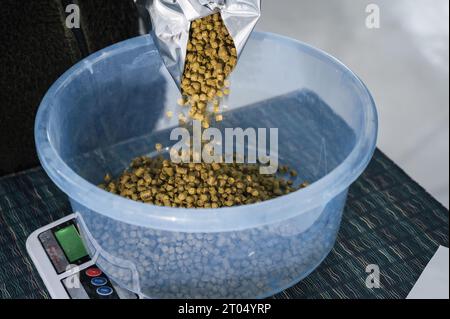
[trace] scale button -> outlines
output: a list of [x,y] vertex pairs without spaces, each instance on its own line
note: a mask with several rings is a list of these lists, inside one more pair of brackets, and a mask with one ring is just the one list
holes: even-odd
[[108,280],[104,277],[96,277],[91,279],[91,284],[98,287],[99,286],[103,286],[107,284]]
[[113,289],[111,287],[107,286],[103,286],[98,288],[97,289],[96,291],[98,295],[103,296],[108,296],[112,294],[113,293]]
[[102,273],[103,272],[99,269],[94,267],[92,268],[90,268],[85,271],[87,272],[85,272],[88,277],[97,277],[101,275]]

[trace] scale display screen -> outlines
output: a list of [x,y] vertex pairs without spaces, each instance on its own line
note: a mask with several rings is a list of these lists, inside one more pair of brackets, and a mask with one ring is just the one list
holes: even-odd
[[69,262],[72,263],[88,255],[88,254],[76,227],[73,224],[67,227],[57,230],[54,234],[57,240],[65,254]]

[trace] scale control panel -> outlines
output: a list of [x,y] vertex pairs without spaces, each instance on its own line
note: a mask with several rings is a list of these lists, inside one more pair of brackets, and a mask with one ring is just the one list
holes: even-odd
[[76,274],[70,276],[63,279],[62,280],[64,287],[72,299],[121,299],[117,291],[121,291],[121,289],[112,283],[104,273],[94,265],[81,271]]
[[70,215],[49,225],[35,231],[29,237],[26,244],[28,252],[45,284],[52,298],[59,299],[137,299],[138,296],[121,287],[108,278],[90,257],[80,235],[78,227],[74,215]]

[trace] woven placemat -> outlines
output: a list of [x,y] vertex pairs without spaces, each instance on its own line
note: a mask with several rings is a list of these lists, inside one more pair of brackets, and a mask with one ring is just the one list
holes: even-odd
[[[405,298],[440,245],[448,246],[449,238],[449,212],[380,151],[376,151],[374,158],[366,171],[351,188],[337,242],[333,250],[320,267],[300,283],[273,297],[278,299],[285,298]],[[50,298],[26,251],[25,242],[31,232],[58,219],[71,212],[66,196],[52,183],[40,167],[17,174],[0,178],[0,298]],[[372,264],[379,265],[381,288],[371,289],[366,287],[366,267]]]

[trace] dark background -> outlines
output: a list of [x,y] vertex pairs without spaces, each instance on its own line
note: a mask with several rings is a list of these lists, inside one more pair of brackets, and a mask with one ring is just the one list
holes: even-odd
[[[2,0],[0,6],[0,176],[6,175],[39,165],[34,145],[34,121],[37,109],[45,93],[57,78],[78,61],[90,54],[114,43],[139,35],[139,22],[137,8],[132,0],[31,0],[27,1],[11,0]],[[72,3],[79,5],[81,14],[80,29],[68,29],[65,24],[66,18],[65,7]]]

